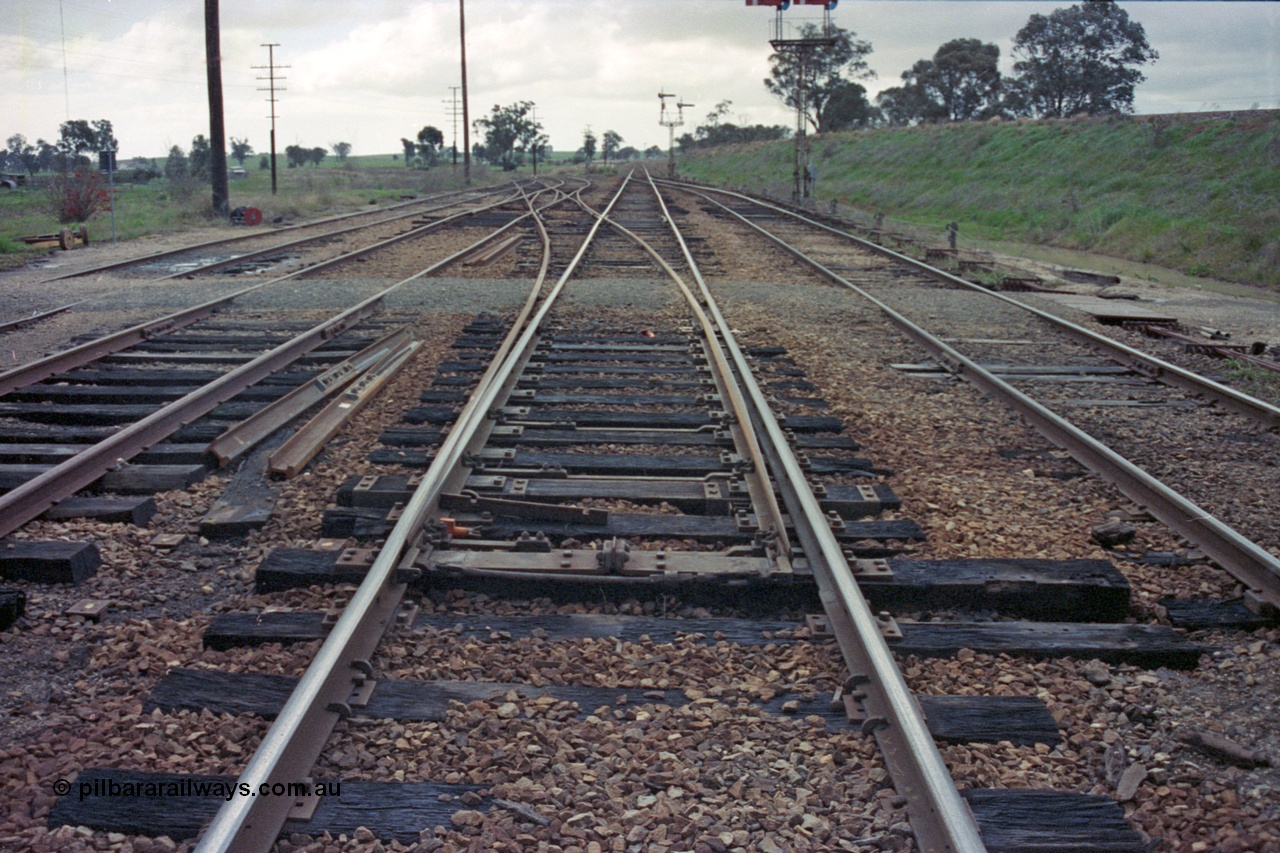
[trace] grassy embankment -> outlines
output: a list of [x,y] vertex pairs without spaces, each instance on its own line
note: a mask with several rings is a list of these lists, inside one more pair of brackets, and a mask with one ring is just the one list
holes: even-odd
[[[814,138],[812,151],[817,173],[816,198],[821,206],[835,200],[870,215],[881,210],[889,220],[933,228],[940,244],[945,223],[958,220],[963,238],[991,242],[1033,243],[1083,250],[1173,268],[1194,276],[1208,276],[1280,289],[1280,111],[1266,111],[1227,116],[1146,116],[1106,119],[949,125],[829,134]],[[790,196],[792,142],[740,146],[695,153],[684,160],[680,170],[685,178]]]
[[[251,168],[246,177],[229,182],[231,207],[248,206],[260,208],[269,221],[279,216],[288,219],[316,217],[399,200],[402,195],[449,190],[462,187],[462,169],[456,175],[446,164],[427,171],[406,169],[386,155],[351,158],[346,166],[327,162],[318,167],[285,168],[282,161],[278,169],[278,195],[270,194],[270,172]],[[162,178],[138,185],[117,179],[115,208],[116,230],[120,240],[223,224],[211,213],[209,184],[191,180],[172,183]],[[37,176],[27,188],[0,192],[0,269],[18,264],[47,250],[33,250],[15,238],[42,233],[56,233],[62,226],[53,214]],[[111,239],[111,217],[105,209],[89,219],[90,237],[94,242]],[[502,175],[473,165],[474,182],[487,183],[492,175]],[[257,157],[247,160],[245,166],[256,167]],[[156,163],[163,169],[163,158]]]

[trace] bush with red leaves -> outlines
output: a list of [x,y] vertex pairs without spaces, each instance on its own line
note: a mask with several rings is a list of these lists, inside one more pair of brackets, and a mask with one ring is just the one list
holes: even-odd
[[109,191],[101,175],[91,172],[86,174],[72,173],[64,173],[54,176],[46,190],[51,211],[62,223],[85,222],[96,213],[106,209],[110,201]]

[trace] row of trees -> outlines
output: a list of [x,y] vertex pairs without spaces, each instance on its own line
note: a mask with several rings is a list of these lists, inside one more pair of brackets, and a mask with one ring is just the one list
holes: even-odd
[[789,134],[788,128],[780,125],[738,124],[724,120],[728,114],[733,101],[723,100],[707,115],[705,123],[696,127],[693,133],[685,133],[676,139],[677,144],[682,151],[688,151],[704,147],[760,141],[769,141],[786,138]]
[[328,155],[328,149],[324,147],[306,147],[298,145],[290,145],[285,148],[286,160],[289,168],[297,168],[307,165],[308,163],[319,166]]
[[[116,150],[118,146],[110,120],[101,119],[96,121],[78,120],[64,122],[60,127],[60,137],[55,145],[41,139],[31,145],[23,134],[15,134],[6,139],[6,147],[0,150],[0,170],[13,172],[22,171],[32,176],[41,171],[68,172],[79,168],[98,167],[90,155],[107,149]],[[164,172],[167,177],[188,176],[209,179],[212,159],[210,141],[201,133],[193,139],[189,153],[177,145],[172,146],[168,154]],[[309,164],[319,165],[331,150],[340,163],[345,163],[352,147],[348,142],[337,142],[326,148],[294,145],[286,147],[285,154],[290,169]],[[246,159],[254,154],[254,148],[247,140],[230,137],[229,154],[242,168]],[[144,158],[136,158],[130,168],[148,177],[160,174],[147,175],[155,166]],[[262,168],[268,168],[264,155]]]
[[888,124],[909,124],[921,121],[967,121],[1002,116],[1033,116],[1045,118],[1132,113],[1135,87],[1146,78],[1137,68],[1159,57],[1147,41],[1144,29],[1111,1],[1090,0],[1082,5],[1057,10],[1049,15],[1035,14],[1014,38],[1014,77],[1003,77],[998,70],[999,47],[972,39],[956,39],[941,46],[932,59],[922,59],[902,75],[903,85],[882,92],[876,100]]
[[110,120],[100,119],[91,122],[87,120],[73,120],[61,123],[59,139],[53,144],[41,138],[31,144],[22,133],[17,133],[6,139],[6,148],[0,151],[0,169],[15,172],[21,171],[33,176],[38,171],[68,171],[92,164],[88,154],[108,149],[115,151],[118,147]]
[[[535,106],[532,101],[519,101],[507,106],[495,105],[488,115],[472,122],[473,129],[484,138],[472,146],[473,155],[490,163],[501,166],[504,171],[512,171],[525,162],[526,157],[532,158],[535,164],[539,158],[544,158],[550,150],[549,139],[543,132],[543,125],[533,117]],[[401,138],[406,167],[427,169],[437,164],[447,152],[442,131],[433,126],[424,126],[413,139]]]
[[[953,39],[940,47],[931,58],[920,60],[901,75],[904,84],[880,92],[873,106],[859,80],[874,77],[866,61],[873,47],[849,31],[836,28],[833,43],[800,65],[796,53],[775,53],[770,60],[770,76],[763,82],[769,91],[793,109],[801,105],[803,81],[804,121],[814,132],[883,125],[907,125],[921,122],[982,120],[996,116],[1054,118],[1087,115],[1132,113],[1135,87],[1146,78],[1138,68],[1159,58],[1149,43],[1143,27],[1111,0],[1085,0],[1083,4],[1032,16],[1013,40],[1013,77],[999,73],[1000,47],[971,38]],[[693,143],[714,144],[725,131],[713,120],[694,136]],[[814,38],[823,34],[809,24],[801,35]],[[730,137],[743,131],[729,124]]]
[[584,132],[582,145],[575,153],[574,162],[583,162],[589,166],[594,160],[598,149],[606,167],[610,161],[629,160],[639,157],[640,153],[633,146],[623,146],[624,138],[614,130],[606,130],[598,140],[595,134],[588,127]]

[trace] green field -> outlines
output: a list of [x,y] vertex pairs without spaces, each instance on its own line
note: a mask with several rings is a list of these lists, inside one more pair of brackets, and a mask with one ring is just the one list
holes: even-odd
[[[817,173],[815,196],[820,206],[834,200],[869,215],[882,211],[889,221],[927,227],[940,237],[946,222],[956,220],[965,238],[1038,244],[1083,250],[1169,267],[1194,276],[1207,276],[1280,289],[1280,111],[1260,111],[1227,116],[1152,116],[955,124],[828,134],[812,138],[812,157]],[[792,141],[697,151],[683,160],[680,173],[690,179],[769,192],[778,197],[791,197]]]
[[[828,134],[812,138],[812,157],[817,171],[816,200],[821,207],[834,201],[864,220],[881,211],[892,228],[923,229],[940,245],[947,222],[958,221],[963,245],[1009,249],[1008,244],[1038,247],[1040,252],[1079,250],[1172,269],[1189,275],[1280,288],[1280,110],[1225,115],[1149,116],[937,125]],[[350,157],[345,165],[330,156],[320,165],[288,169],[280,157],[279,195],[271,196],[269,172],[258,169],[258,154],[246,159],[247,177],[231,181],[231,206],[258,206],[270,219],[314,217],[397,200],[404,195],[460,187],[462,174],[446,163],[427,171],[407,170],[398,158],[384,154]],[[192,182],[184,186],[157,179],[145,184],[118,184],[116,226],[121,239],[218,224],[209,210],[209,188]],[[681,174],[687,178],[790,198],[793,143],[787,141],[699,150],[682,159]],[[38,188],[0,192],[0,265],[22,262],[31,252],[12,238],[59,230]],[[473,163],[473,181],[489,184],[512,176]],[[110,237],[110,220],[105,212],[89,220],[94,240]]]
[[[229,182],[231,207],[248,206],[260,208],[268,220],[310,218],[398,201],[405,195],[443,191],[462,187],[462,170],[445,165],[426,171],[407,169],[388,155],[349,158],[347,166],[326,162],[317,167],[288,169],[279,157],[277,195],[271,195],[270,171],[257,169],[257,156],[246,160],[247,176]],[[116,183],[115,216],[117,236],[121,240],[222,224],[212,211],[209,184],[191,179],[172,183],[162,178],[136,184],[123,180],[129,172],[122,172]],[[0,192],[0,267],[16,265],[45,250],[33,250],[15,239],[27,235],[56,233],[62,226],[52,212],[41,185],[43,177],[38,175],[25,188]],[[104,210],[89,219],[91,241],[111,239],[111,215]],[[484,183],[502,179],[501,172],[473,165],[473,183]],[[163,159],[156,162],[163,170]]]

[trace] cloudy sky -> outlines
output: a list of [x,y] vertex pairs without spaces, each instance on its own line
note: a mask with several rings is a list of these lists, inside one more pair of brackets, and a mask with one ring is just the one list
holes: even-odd
[[[793,117],[764,90],[772,10],[747,7],[739,0],[466,0],[469,102],[473,119],[499,104],[531,99],[555,149],[576,149],[587,125],[598,135],[611,128],[637,148],[666,144],[666,130],[658,125],[660,88],[696,105],[686,112],[689,131],[720,101],[731,100],[730,121],[791,125]],[[269,127],[263,66],[272,41],[283,78],[278,96],[278,147],[351,142],[355,154],[391,153],[424,125],[436,125],[452,141],[451,88],[460,84],[458,0],[221,0],[223,75],[227,133],[266,151]],[[187,149],[193,136],[208,132],[202,0],[4,0],[0,26],[0,142],[15,133],[53,141],[66,119],[111,119],[124,157],[164,155],[174,143]],[[1161,55],[1135,97],[1138,113],[1280,107],[1280,2],[1166,2],[1122,2]],[[834,22],[873,44],[871,94],[900,82],[901,72],[953,38],[974,37],[1000,45],[1006,74],[1013,35],[1033,15],[1071,4],[1066,0],[842,0]],[[785,19],[799,23],[805,16],[793,7]]]

